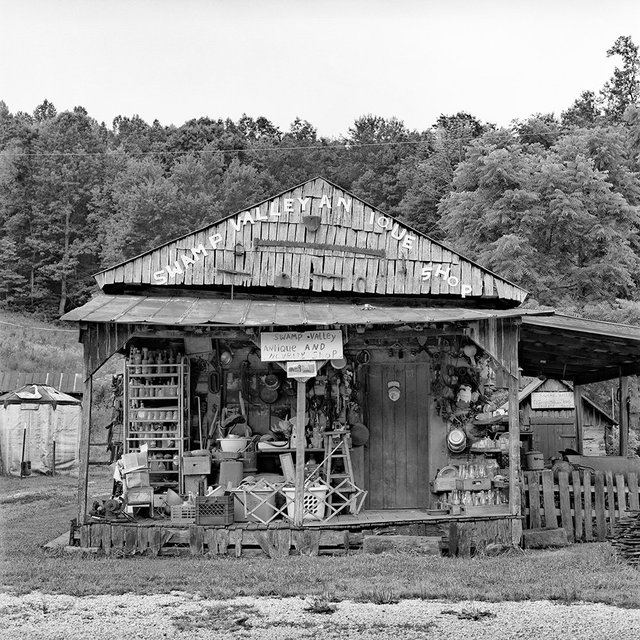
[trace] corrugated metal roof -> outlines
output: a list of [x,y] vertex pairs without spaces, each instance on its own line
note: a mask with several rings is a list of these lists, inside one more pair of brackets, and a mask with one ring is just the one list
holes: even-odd
[[83,394],[83,378],[81,373],[53,372],[36,372],[0,371],[0,393],[13,391],[29,384],[48,385],[64,393],[71,394]]
[[298,325],[327,326],[338,324],[343,325],[375,325],[475,320],[512,317],[535,313],[551,313],[528,310],[493,310],[454,308],[359,304],[340,302],[316,302],[273,300],[222,299],[190,297],[151,297],[124,295],[113,296],[98,295],[83,306],[64,315],[63,320],[96,323],[116,323],[189,326],[206,325],[233,326],[294,326]]

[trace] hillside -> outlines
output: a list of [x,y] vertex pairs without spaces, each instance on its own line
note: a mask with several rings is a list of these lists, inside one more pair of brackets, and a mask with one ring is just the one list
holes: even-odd
[[40,320],[35,316],[23,313],[11,312],[0,308],[0,371],[18,371],[28,373],[45,371],[66,372],[82,372],[82,347],[78,340],[78,328],[70,325],[60,325]]

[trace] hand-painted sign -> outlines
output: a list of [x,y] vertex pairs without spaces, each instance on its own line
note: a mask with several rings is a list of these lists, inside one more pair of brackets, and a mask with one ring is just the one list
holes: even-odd
[[531,397],[531,405],[533,409],[574,409],[574,394],[571,392],[532,392]]
[[327,360],[343,358],[343,349],[342,334],[340,330],[328,330],[324,331],[292,332],[262,332],[261,337],[261,360],[265,362],[272,361]]

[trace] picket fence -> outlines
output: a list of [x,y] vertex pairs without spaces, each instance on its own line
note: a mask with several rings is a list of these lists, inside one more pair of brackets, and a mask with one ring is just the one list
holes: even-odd
[[525,529],[543,528],[547,529],[564,528],[570,542],[580,542],[603,541],[613,535],[616,522],[625,517],[627,511],[637,511],[640,507],[640,497],[637,473],[615,474],[609,472],[584,470],[558,473],[556,479],[552,470],[523,472],[522,493],[523,525]]

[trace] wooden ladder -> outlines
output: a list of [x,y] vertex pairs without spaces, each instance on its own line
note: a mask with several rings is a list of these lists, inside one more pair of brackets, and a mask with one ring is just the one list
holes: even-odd
[[329,488],[328,494],[326,499],[330,509],[336,512],[343,511],[348,504],[348,511],[353,514],[357,512],[356,498],[360,491],[355,484],[352,462],[346,437],[349,432],[337,430],[324,433],[324,450],[325,480]]

